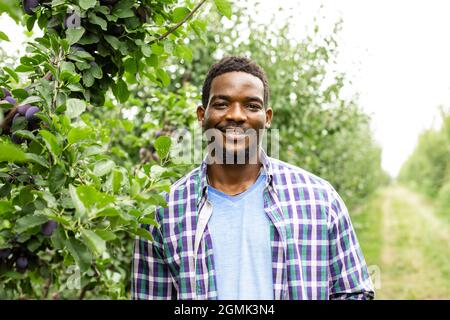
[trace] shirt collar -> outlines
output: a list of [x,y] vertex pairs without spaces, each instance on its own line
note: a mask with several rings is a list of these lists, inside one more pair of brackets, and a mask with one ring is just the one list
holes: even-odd
[[[207,164],[206,160],[208,155],[206,155],[201,164],[199,173],[200,175],[200,183],[198,193],[200,195],[197,199],[197,205],[199,205],[201,201],[204,197],[207,198],[208,183],[207,180]],[[266,175],[266,187],[271,186],[273,187],[273,171],[271,159],[267,155],[263,149],[260,149],[260,158],[262,165],[262,169]],[[272,189],[276,190],[275,188]]]

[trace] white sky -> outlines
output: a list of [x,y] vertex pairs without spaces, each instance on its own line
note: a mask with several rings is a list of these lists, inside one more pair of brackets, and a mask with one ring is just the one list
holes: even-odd
[[[383,167],[392,175],[396,175],[401,165],[414,148],[419,134],[422,130],[439,124],[438,111],[439,104],[450,105],[450,43],[449,39],[450,23],[450,0],[440,0],[322,0],[324,7],[319,11],[321,2],[314,0],[282,0],[283,7],[291,7],[295,18],[291,22],[300,39],[304,35],[305,27],[311,24],[313,17],[320,13],[321,17],[320,23],[325,29],[330,27],[340,15],[343,19],[343,29],[340,35],[340,56],[337,67],[349,75],[353,83],[352,90],[360,93],[360,104],[373,118],[373,126],[376,138],[383,148]],[[0,42],[0,46],[10,52],[25,49],[21,44],[26,38],[21,27],[17,27],[9,18],[4,15],[0,17],[0,29],[10,37],[12,43]],[[280,2],[269,0],[262,0],[260,5],[264,9],[258,19],[265,20],[274,11]],[[287,17],[280,15],[280,22]]]

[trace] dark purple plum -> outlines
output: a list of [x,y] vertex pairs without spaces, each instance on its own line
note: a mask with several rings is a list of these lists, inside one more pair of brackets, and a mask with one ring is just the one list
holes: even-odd
[[26,118],[29,123],[34,124],[32,123],[37,123],[39,120],[40,119],[35,116],[35,113],[39,112],[40,110],[38,107],[32,106],[26,111],[25,116]]
[[8,257],[10,255],[11,251],[11,249],[7,248],[3,249],[0,249],[0,259],[4,259]]
[[20,257],[16,260],[16,266],[20,269],[25,269],[28,265],[28,261],[27,257],[22,256]]
[[11,94],[6,88],[2,88],[3,93],[5,97],[11,96]]
[[23,8],[26,14],[27,13],[29,15],[33,15],[35,14],[35,10],[34,9],[38,7],[40,4],[38,0],[23,0],[22,3]]
[[17,110],[21,115],[25,116],[25,115],[27,111],[31,106],[30,104],[24,104],[26,105],[22,105],[18,106]]
[[43,235],[47,236],[51,236],[54,230],[55,230],[57,226],[57,222],[53,220],[50,220],[48,221],[42,225],[41,226],[41,231]]
[[11,136],[11,141],[16,144],[22,144],[25,140],[22,138],[13,133]]
[[13,97],[9,96],[8,96],[4,99],[9,103],[15,105],[17,102]]

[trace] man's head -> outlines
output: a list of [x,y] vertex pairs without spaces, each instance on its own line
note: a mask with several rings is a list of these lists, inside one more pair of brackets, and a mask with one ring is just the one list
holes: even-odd
[[269,100],[269,87],[267,77],[265,71],[258,65],[253,61],[244,57],[230,56],[222,59],[210,68],[204,82],[202,90],[202,104],[205,109],[208,106],[212,81],[217,77],[225,73],[232,72],[244,72],[252,75],[260,79],[263,84],[264,90],[264,97],[263,101],[266,108]]
[[203,87],[202,106],[198,106],[197,113],[198,118],[201,122],[209,141],[214,136],[213,150],[224,150],[224,156],[227,154],[237,158],[244,155],[247,160],[254,154],[259,152],[259,148],[264,129],[268,127],[272,119],[272,110],[268,106],[269,89],[265,72],[254,62],[246,58],[238,57],[227,57],[212,66],[208,73]]

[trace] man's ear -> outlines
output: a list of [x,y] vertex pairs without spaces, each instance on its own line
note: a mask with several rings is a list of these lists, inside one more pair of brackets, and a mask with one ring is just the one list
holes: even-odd
[[197,111],[197,117],[198,121],[202,124],[203,127],[203,123],[205,115],[205,108],[201,105],[200,104],[197,108],[196,113]]
[[272,121],[273,113],[272,109],[269,107],[267,107],[266,110],[266,121],[265,128],[269,128]]

